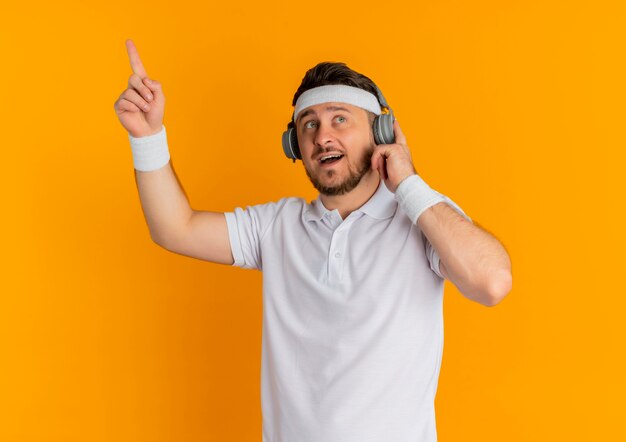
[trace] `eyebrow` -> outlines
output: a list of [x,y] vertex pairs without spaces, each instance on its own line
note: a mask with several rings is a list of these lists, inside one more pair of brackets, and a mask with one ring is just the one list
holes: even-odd
[[[351,112],[347,109],[343,107],[335,106],[328,106],[324,109],[327,111],[345,111],[351,114]],[[297,120],[300,121],[305,117],[310,114],[316,114],[314,113],[316,112],[311,109],[307,109],[299,115]]]

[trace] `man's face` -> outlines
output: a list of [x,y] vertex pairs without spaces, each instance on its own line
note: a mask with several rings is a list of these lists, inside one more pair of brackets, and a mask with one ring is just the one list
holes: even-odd
[[[340,195],[349,192],[357,186],[365,174],[371,170],[371,159],[375,146],[372,130],[367,111],[361,108],[349,104],[337,102],[329,102],[308,107],[300,113],[296,122],[298,141],[304,167],[308,177],[319,192],[326,195]],[[331,154],[342,155],[339,159],[320,161]]]

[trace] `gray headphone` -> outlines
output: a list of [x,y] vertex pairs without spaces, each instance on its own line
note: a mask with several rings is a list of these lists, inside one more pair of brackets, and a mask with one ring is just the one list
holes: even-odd
[[[379,88],[374,84],[377,94],[379,103],[390,112],[386,114],[377,115],[373,123],[373,132],[376,144],[391,144],[395,143],[395,138],[393,128],[393,123],[395,119],[393,111],[387,102]],[[285,131],[282,136],[282,144],[285,155],[295,163],[296,159],[302,159],[297,137],[296,128],[292,127]],[[292,123],[294,120],[292,115]]]

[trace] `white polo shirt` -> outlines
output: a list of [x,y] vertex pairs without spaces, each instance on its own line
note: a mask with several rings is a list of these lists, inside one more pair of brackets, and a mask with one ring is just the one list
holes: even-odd
[[[434,404],[443,350],[443,278],[438,269],[439,257],[417,225],[413,225],[382,181],[374,195],[360,208],[343,220],[337,209],[330,211],[324,207],[319,196],[309,204],[302,198],[290,197],[225,213],[235,266],[263,271],[263,318],[261,380],[261,399],[263,422],[263,442],[433,442],[437,439]],[[443,195],[447,203],[471,221],[451,199]]]

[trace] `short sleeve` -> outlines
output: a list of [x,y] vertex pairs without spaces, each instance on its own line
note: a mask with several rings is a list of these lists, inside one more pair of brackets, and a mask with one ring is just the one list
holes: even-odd
[[270,203],[248,206],[245,210],[240,207],[235,208],[234,211],[224,213],[226,218],[231,249],[235,262],[231,265],[247,269],[253,269],[262,270],[262,264],[261,241],[265,233],[276,217],[277,209],[277,202],[270,202]]
[[[439,255],[425,235],[422,233],[423,241],[424,239],[425,251],[426,255],[429,261],[431,270],[437,274],[440,278],[444,279],[444,276],[441,274],[439,269],[440,259]],[[472,222],[471,218],[451,199],[445,195],[439,194],[444,198],[446,203],[452,207],[469,221]]]

